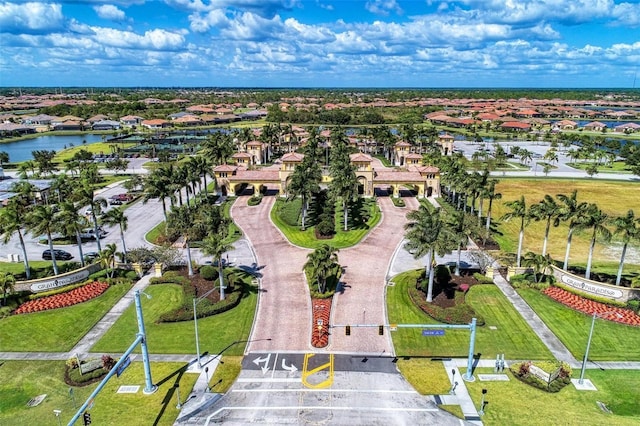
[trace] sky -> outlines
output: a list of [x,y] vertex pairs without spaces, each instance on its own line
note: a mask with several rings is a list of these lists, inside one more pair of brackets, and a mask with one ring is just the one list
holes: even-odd
[[0,1],[0,87],[298,87],[427,88],[452,87],[575,88],[640,88],[640,0],[215,0],[116,0]]

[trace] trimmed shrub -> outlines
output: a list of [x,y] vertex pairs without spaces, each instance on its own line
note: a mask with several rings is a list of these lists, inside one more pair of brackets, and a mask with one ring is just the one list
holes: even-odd
[[323,213],[320,217],[317,225],[316,226],[316,231],[322,236],[331,236],[335,234],[335,222],[333,218],[328,213]]
[[492,284],[494,283],[492,278],[486,276],[486,275],[476,272],[477,273],[473,273],[473,277],[481,284]]
[[636,312],[636,313],[640,313],[640,300],[630,300],[627,304],[629,309],[630,309]]
[[255,206],[260,204],[262,200],[262,195],[257,195],[259,196],[253,196],[248,200],[247,204],[250,206]]
[[[245,285],[236,287],[236,290],[225,294],[226,296],[225,300],[213,304],[206,299],[202,300],[197,309],[197,317],[202,318],[218,314],[229,310],[237,306],[240,302],[245,291]],[[191,304],[187,304],[176,310],[162,314],[158,319],[158,323],[167,322],[174,322],[189,321],[193,320],[194,313]]]
[[[572,371],[570,366],[563,362],[536,362],[535,364],[529,361],[513,364],[509,368],[514,377],[527,384],[547,392],[554,393],[558,392],[567,385],[571,383],[571,377]],[[558,377],[549,383],[541,379],[530,373],[530,368],[533,364],[548,373],[556,371],[560,368]]]
[[410,297],[415,305],[419,307],[424,312],[435,320],[448,324],[469,324],[474,316],[477,321],[477,325],[481,326],[485,324],[484,318],[476,313],[471,306],[465,302],[465,293],[457,291],[454,295],[455,304],[453,307],[445,308],[439,306],[433,303],[426,302],[426,298],[424,292],[409,285],[408,289]]
[[210,265],[206,265],[201,267],[199,272],[200,276],[206,280],[212,281],[218,278],[218,272],[215,267],[214,267]]

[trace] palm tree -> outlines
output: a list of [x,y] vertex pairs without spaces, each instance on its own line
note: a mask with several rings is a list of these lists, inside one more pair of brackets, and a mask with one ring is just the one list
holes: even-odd
[[23,229],[26,228],[26,223],[27,209],[25,204],[20,202],[19,198],[11,198],[6,206],[0,209],[0,234],[2,237],[2,241],[4,244],[8,243],[14,234],[18,235],[23,255],[23,260],[25,269],[26,279],[29,280],[31,276],[30,273],[30,268],[23,233]]
[[588,279],[590,279],[591,266],[593,253],[598,234],[602,237],[604,241],[609,241],[611,237],[611,231],[605,226],[608,221],[608,215],[598,208],[596,204],[592,203],[588,205],[585,214],[585,219],[579,226],[580,229],[592,228],[592,234],[585,276]]
[[311,252],[307,255],[308,261],[304,264],[304,268],[309,271],[311,280],[316,281],[319,293],[324,294],[327,289],[327,281],[329,277],[334,276],[339,279],[341,268],[338,262],[337,249],[324,243],[323,245]]
[[505,203],[505,206],[511,209],[511,211],[502,216],[502,220],[508,221],[512,219],[520,219],[519,239],[517,253],[517,261],[516,266],[519,267],[521,266],[521,257],[525,226],[529,219],[529,216],[527,211],[525,197],[521,196],[520,200],[516,200]]
[[629,209],[626,216],[621,216],[614,219],[611,223],[615,226],[614,235],[622,234],[623,247],[618,270],[616,280],[616,285],[620,285],[626,252],[627,250],[628,243],[633,240],[640,240],[640,218],[635,218],[634,211]]
[[304,230],[306,225],[306,217],[308,209],[308,205],[313,193],[315,193],[320,189],[319,184],[322,178],[322,172],[320,168],[320,162],[317,161],[317,153],[312,151],[312,149],[307,145],[302,163],[296,166],[290,177],[290,181],[286,188],[289,195],[289,199],[300,196],[302,200],[302,230]]
[[101,197],[95,197],[94,191],[90,184],[84,183],[81,187],[76,190],[74,197],[80,204],[89,206],[91,213],[90,213],[94,227],[94,234],[96,237],[97,246],[99,253],[102,249],[100,239],[99,237],[98,216],[102,211],[102,209],[107,207],[107,201]]
[[585,211],[587,207],[587,202],[577,202],[577,190],[574,190],[571,195],[557,194],[557,198],[564,204],[560,207],[560,211],[554,222],[554,226],[558,226],[560,222],[569,222],[569,226],[565,257],[563,266],[563,270],[567,270],[572,238],[573,233],[578,225],[583,221]]
[[447,224],[450,228],[451,233],[454,240],[457,244],[457,255],[456,266],[454,274],[458,276],[460,275],[460,263],[462,247],[466,247],[473,232],[473,221],[472,217],[468,217],[467,213],[460,211],[454,211],[448,218]]
[[212,256],[217,262],[219,270],[220,301],[225,299],[225,294],[224,290],[226,289],[224,281],[223,260],[222,262],[223,255],[234,247],[226,241],[227,232],[225,227],[221,227],[218,233],[208,235],[202,242],[201,249],[204,254]]
[[[549,255],[541,255],[533,252],[529,252],[524,255],[523,260],[524,265],[532,267],[534,271],[534,278],[537,284],[539,283],[544,275],[546,270],[552,263],[551,259]],[[538,278],[538,274],[540,274],[540,278]]]
[[70,201],[65,201],[59,205],[60,209],[57,216],[58,224],[57,226],[67,235],[74,233],[78,247],[80,261],[82,266],[85,266],[82,244],[81,231],[90,225],[85,216],[79,214],[76,205]]
[[197,232],[194,215],[188,206],[182,206],[171,211],[169,215],[167,224],[168,228],[174,229],[183,237],[187,255],[187,264],[189,276],[193,276],[194,273],[191,256],[191,245],[192,238]]
[[550,228],[552,221],[560,212],[560,207],[556,202],[553,197],[547,194],[539,203],[535,204],[529,208],[529,215],[536,221],[546,220],[546,224],[542,252],[542,256],[546,256],[546,252]]
[[[344,231],[348,230],[348,206],[349,202],[355,200],[358,195],[358,184],[355,172],[355,168],[351,163],[346,140],[346,135],[341,131],[333,131],[331,137],[331,142],[332,148],[331,153],[330,174],[333,178],[330,184],[330,190],[334,196],[341,198],[344,218]],[[317,145],[317,141],[314,137],[315,142]]]
[[46,233],[49,249],[50,249],[54,275],[58,275],[58,268],[53,247],[52,233],[57,223],[57,219],[56,214],[51,206],[43,205],[39,205],[34,207],[34,208],[27,218],[27,222],[30,232],[36,237]]
[[0,288],[2,288],[3,294],[4,305],[6,306],[6,302],[7,294],[13,292],[15,286],[16,280],[13,274],[9,272],[0,272]]
[[100,251],[98,256],[99,261],[108,271],[110,277],[113,277],[115,270],[115,264],[114,266],[116,252],[117,250],[115,243],[107,244],[105,249]]
[[489,203],[487,211],[487,215],[485,228],[487,237],[488,237],[490,231],[491,221],[492,206],[494,200],[501,199],[502,195],[501,193],[495,191],[495,187],[498,182],[499,181],[495,179],[491,179],[488,183],[487,190],[485,195],[489,199]]
[[157,170],[148,175],[144,181],[143,188],[144,195],[143,198],[143,204],[145,204],[151,199],[157,198],[161,201],[165,223],[166,224],[168,220],[167,217],[167,211],[166,200],[168,197],[172,205],[175,198],[173,189],[170,186],[170,182],[165,174],[156,172]]
[[120,233],[123,250],[124,260],[123,258],[125,264],[127,261],[127,252],[124,234],[128,227],[128,217],[124,214],[124,210],[120,208],[113,208],[107,211],[101,218],[102,223],[107,225],[114,226],[119,226]]
[[415,259],[421,258],[427,256],[425,268],[425,273],[428,277],[427,303],[433,301],[434,260],[436,251],[440,256],[451,251],[453,239],[447,236],[448,231],[442,221],[439,208],[432,208],[423,202],[417,210],[413,210],[406,215],[410,222],[405,225],[406,232],[405,237],[408,241],[405,246],[412,253]]

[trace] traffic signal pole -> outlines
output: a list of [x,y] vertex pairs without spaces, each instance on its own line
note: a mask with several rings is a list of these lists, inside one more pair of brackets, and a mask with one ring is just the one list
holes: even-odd
[[337,325],[330,325],[331,328],[345,327],[346,335],[350,335],[352,326],[357,328],[378,327],[379,329],[379,334],[382,335],[382,330],[386,327],[391,329],[400,328],[447,329],[466,329],[470,330],[470,338],[466,373],[462,376],[465,381],[473,382],[475,379],[472,372],[473,368],[477,319],[472,317],[472,321],[468,324],[388,324],[384,325],[374,324],[359,324]]
[[139,331],[134,341],[107,374],[78,410],[69,422],[67,426],[73,426],[74,424],[87,409],[94,399],[104,387],[111,377],[116,374],[122,364],[127,361],[128,357],[134,350],[139,343],[142,351],[146,385],[144,391],[145,394],[150,394],[157,390],[157,386],[153,385],[152,381],[146,342],[146,336],[140,300],[140,291],[136,290],[134,295]]

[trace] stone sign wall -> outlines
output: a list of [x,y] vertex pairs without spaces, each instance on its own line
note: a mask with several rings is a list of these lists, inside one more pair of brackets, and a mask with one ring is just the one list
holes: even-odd
[[46,291],[82,281],[87,279],[92,274],[102,269],[99,263],[94,263],[79,269],[60,275],[40,279],[25,281],[20,281],[16,283],[15,288],[16,291],[29,291],[36,293]]
[[633,299],[640,299],[640,289],[635,289],[607,284],[602,283],[592,280],[588,280],[584,278],[567,272],[559,268],[552,266],[554,276],[557,282],[576,290],[596,296],[601,297],[620,302],[627,302]]

